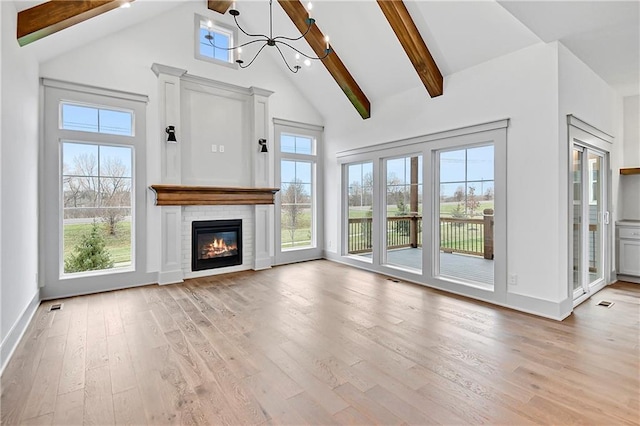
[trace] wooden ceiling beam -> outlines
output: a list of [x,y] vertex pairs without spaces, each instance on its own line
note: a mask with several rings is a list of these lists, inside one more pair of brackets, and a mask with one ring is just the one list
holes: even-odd
[[377,0],[378,4],[401,44],[419,76],[431,97],[436,97],[443,94],[443,77],[438,67],[430,53],[419,31],[402,0]]
[[229,8],[232,4],[233,3],[232,1],[222,0],[208,0],[207,3],[207,7],[211,10],[219,13],[222,14],[226,13]]
[[[370,117],[370,103],[366,96],[340,59],[335,51],[334,51],[321,61],[339,86],[364,120]],[[304,33],[308,27],[306,20],[308,19],[308,12],[304,5],[298,0],[278,0],[278,2],[301,33]],[[318,57],[324,56],[326,47],[325,37],[315,23],[305,37],[309,45]]]
[[119,7],[124,3],[128,3],[135,0],[51,0],[20,12],[17,16],[17,40],[21,47],[59,31]]

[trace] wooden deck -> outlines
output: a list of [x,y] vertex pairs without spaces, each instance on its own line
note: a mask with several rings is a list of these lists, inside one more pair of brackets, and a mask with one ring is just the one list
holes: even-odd
[[[638,425],[640,419],[639,338],[640,285],[617,283],[578,307],[564,322],[548,320],[406,283],[390,281],[383,276],[323,260],[284,266],[258,272],[251,271],[192,280],[179,285],[143,287],[66,299],[62,311],[47,312],[52,302],[42,303],[1,379],[0,419],[3,425],[52,424],[72,425],[87,424],[201,424],[205,425],[286,424],[503,424],[507,425],[548,424]],[[595,305],[603,298],[616,303],[609,309]]]
[[[481,257],[452,253],[448,253],[440,252],[440,274],[444,276],[461,279],[474,282],[489,287],[493,287],[494,283],[494,276],[493,261],[485,259]],[[402,248],[398,249],[389,250],[387,254],[387,263],[392,265],[419,270],[422,270],[422,248]],[[365,254],[364,257],[371,257],[371,254]]]

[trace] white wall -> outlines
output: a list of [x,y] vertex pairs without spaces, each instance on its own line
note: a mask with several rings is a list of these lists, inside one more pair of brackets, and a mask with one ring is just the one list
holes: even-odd
[[3,125],[1,131],[0,203],[2,207],[0,222],[1,236],[1,270],[0,274],[1,310],[0,324],[2,341],[0,366],[4,366],[7,357],[23,330],[32,312],[34,298],[38,298],[38,286],[36,280],[38,261],[38,159],[39,97],[38,62],[19,47],[16,40],[16,11],[12,2],[0,2],[1,14],[1,53],[3,66],[0,78],[2,91],[0,108]]
[[[243,71],[194,59],[194,13],[200,14],[222,22],[229,22],[229,15],[221,15],[206,9],[206,1],[187,3],[142,23],[41,64],[41,76],[149,95],[150,100],[147,111],[148,159],[148,184],[160,183],[160,144],[166,143],[164,129],[159,128],[158,80],[151,70],[151,64],[157,63],[187,70],[189,74],[246,87],[254,86],[275,92],[269,99],[270,116],[314,124],[322,124],[322,118],[317,111],[297,90],[290,82],[279,59],[275,61],[271,58],[272,52],[265,51],[251,67]],[[160,225],[159,211],[151,205],[148,216],[148,247],[161,247],[157,231]],[[159,253],[150,251],[147,262],[150,272],[159,268]],[[269,147],[273,146],[273,127],[270,122]],[[237,181],[247,180],[242,176],[235,176]]]
[[[624,97],[624,155],[621,165],[623,167],[640,167],[640,96]],[[617,216],[621,219],[631,219],[640,220],[640,175],[627,175],[620,178],[620,209],[621,213]]]
[[[327,142],[326,157],[326,193],[325,222],[327,231],[325,241],[338,241],[339,197],[334,189],[339,186],[340,173],[335,154],[339,151],[506,118],[510,118],[507,145],[507,228],[508,274],[518,274],[518,284],[509,288],[510,293],[556,302],[566,299],[566,291],[559,290],[558,277],[567,253],[560,252],[559,244],[567,236],[559,235],[558,211],[560,207],[560,196],[557,178],[563,165],[558,159],[559,149],[557,141],[557,46],[539,44],[445,77],[444,95],[431,100],[422,87],[377,102],[371,119],[357,123],[332,116],[326,118],[325,138]],[[335,242],[329,251],[337,251]]]

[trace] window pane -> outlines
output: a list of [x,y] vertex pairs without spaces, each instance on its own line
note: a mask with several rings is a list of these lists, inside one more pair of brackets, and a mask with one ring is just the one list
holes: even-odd
[[313,154],[312,149],[312,140],[309,138],[300,137],[296,137],[296,145],[295,152],[299,154],[309,154],[309,155]]
[[348,218],[347,241],[347,252],[352,255],[361,256],[370,260],[373,250],[372,242],[373,208],[373,162],[368,163],[352,164],[347,167],[348,197]]
[[296,163],[293,161],[281,160],[281,181],[284,185],[284,183],[289,183],[294,181],[296,176]]
[[296,162],[296,176],[297,180],[303,183],[311,183],[311,163],[307,162]]
[[461,182],[465,181],[465,150],[444,152],[440,153],[440,182]]
[[133,135],[132,125],[133,126],[132,120],[133,116],[130,112],[101,109],[99,111],[99,133],[109,134],[129,136]]
[[295,138],[294,136],[286,135],[282,135],[281,138],[281,152],[286,153],[295,153]]
[[282,187],[280,192],[281,210],[281,251],[313,246],[313,212],[312,203],[313,199],[312,163],[308,162],[281,160],[281,177]]
[[100,169],[100,175],[104,177],[131,177],[132,153],[131,147],[100,146],[100,153],[101,158]]
[[493,181],[494,170],[493,166],[494,150],[493,146],[488,146],[484,147],[480,147],[467,150],[467,180],[472,181],[479,181],[486,180]]
[[68,130],[73,130],[91,132],[99,132],[99,125],[98,110],[94,108],[76,105],[62,103],[62,128]]
[[439,202],[439,275],[471,283],[487,288],[493,288],[494,281],[493,258],[493,233],[494,165],[493,146],[464,149],[440,153]]
[[61,125],[63,129],[89,132],[109,134],[129,136],[133,136],[133,113],[129,111],[124,111],[105,109],[94,107],[62,103],[62,113]]
[[[214,25],[210,30],[207,26],[207,22],[202,21],[199,31],[199,51],[201,55],[207,57],[225,62],[232,62],[232,58],[231,51],[227,49],[230,47],[232,42],[230,33]],[[212,38],[211,43],[206,37],[210,34]]]
[[132,265],[132,254],[133,242],[131,218],[132,198],[132,167],[133,149],[129,147],[119,147],[63,142],[62,147],[63,170],[62,183],[63,209],[63,249],[64,274],[128,267]]
[[98,176],[98,146],[96,145],[64,142],[63,145],[63,153],[62,157],[63,165],[63,174],[70,176]]

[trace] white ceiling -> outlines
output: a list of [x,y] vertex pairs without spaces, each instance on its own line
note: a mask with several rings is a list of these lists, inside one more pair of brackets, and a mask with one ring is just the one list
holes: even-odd
[[[408,9],[446,80],[446,76],[536,43],[559,40],[623,95],[640,94],[640,3],[636,1],[496,1],[492,0],[458,1],[405,0]],[[314,0],[314,15],[321,30],[331,36],[331,44],[372,103],[378,99],[404,92],[422,84],[376,2],[372,0]],[[206,0],[136,0],[129,9],[114,10],[43,39],[25,47],[33,52],[41,62],[162,13],[189,1],[197,1],[206,11]],[[290,79],[316,106],[321,113],[351,106],[337,105],[334,94],[346,99],[321,64],[317,64]],[[238,0],[238,7],[241,11],[241,20],[250,31],[263,32],[268,28],[268,3],[264,0]],[[275,33],[290,35],[299,34],[282,9],[273,4]],[[19,11],[41,2],[14,1]],[[191,28],[194,21],[176,24]],[[272,61],[281,61],[272,51]]]
[[606,81],[624,95],[631,95],[640,93],[640,2],[636,1],[500,1],[501,5],[545,42],[560,41]]

